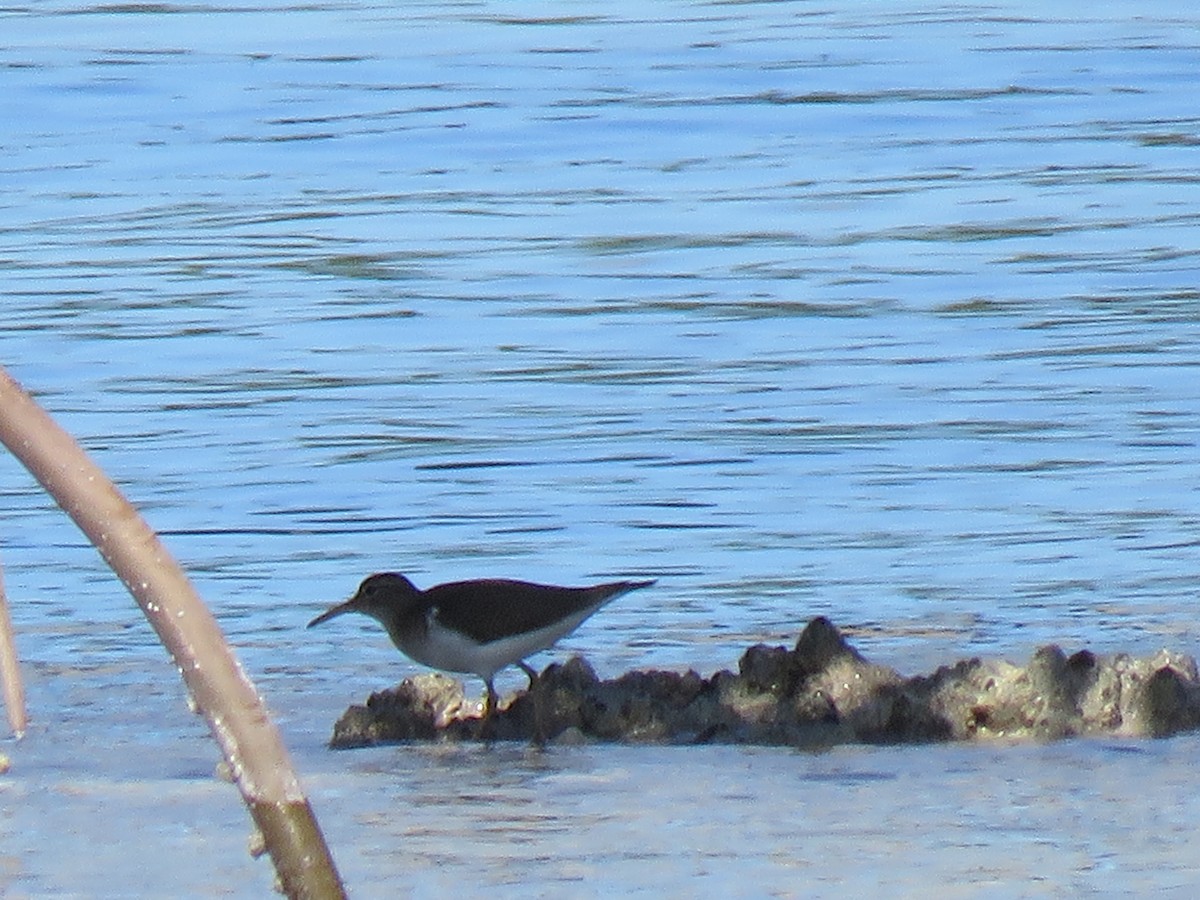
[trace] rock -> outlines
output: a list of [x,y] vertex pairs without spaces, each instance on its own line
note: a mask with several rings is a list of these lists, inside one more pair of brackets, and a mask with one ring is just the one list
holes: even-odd
[[722,669],[707,679],[695,672],[635,671],[603,681],[580,656],[549,667],[538,676],[531,691],[516,695],[483,724],[480,704],[466,701],[461,683],[438,673],[417,676],[392,689],[372,694],[365,706],[351,706],[336,724],[330,746],[339,748],[422,740],[517,740],[564,745],[594,742],[747,743],[816,748],[843,743],[913,743],[958,740],[1058,739],[1089,734],[1163,736],[1200,728],[1200,678],[1193,658],[1165,651],[1142,661],[1120,654],[1104,659],[1084,650],[1069,656],[1056,645],[1039,648],[1026,666],[970,658],[911,679],[864,659],[827,618],[810,621],[792,649],[757,644],[744,651],[735,673]]
[[1128,732],[1140,736],[1165,737],[1200,727],[1200,687],[1195,676],[1195,661],[1188,657],[1178,659],[1152,660],[1149,666],[1154,668],[1147,677],[1133,677],[1129,690],[1130,700],[1125,717],[1129,723]]
[[407,679],[395,688],[371,694],[364,706],[351,706],[335,724],[331,747],[356,747],[416,740],[430,740],[463,720],[466,706],[462,683],[443,674],[434,672]]
[[802,632],[793,651],[797,665],[805,674],[822,671],[835,661],[850,659],[860,662],[864,659],[849,645],[831,621],[824,617],[817,617],[810,622]]
[[749,648],[742,657],[738,664],[739,676],[751,690],[785,696],[791,692],[800,674],[796,667],[795,654],[782,647],[769,647],[761,643]]

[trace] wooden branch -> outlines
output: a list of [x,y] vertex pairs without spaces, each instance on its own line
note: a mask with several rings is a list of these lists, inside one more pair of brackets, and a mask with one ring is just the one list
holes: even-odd
[[2,565],[0,568],[0,679],[3,683],[3,693],[7,717],[12,731],[17,739],[23,737],[27,724],[27,715],[23,685],[4,585]]
[[0,440],[27,468],[88,537],[129,590],[173,658],[199,711],[203,714],[271,854],[284,893],[293,898],[344,898],[345,894],[331,856],[292,767],[281,738],[256,691],[229,648],[217,624],[179,566],[146,523],[69,434],[62,430],[2,368],[0,368]]

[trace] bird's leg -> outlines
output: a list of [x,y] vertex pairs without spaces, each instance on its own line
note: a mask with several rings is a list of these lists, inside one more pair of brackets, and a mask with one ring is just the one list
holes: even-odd
[[478,726],[477,739],[490,742],[494,739],[494,724],[492,720],[498,706],[498,701],[493,680],[490,676],[484,680],[487,691],[483,714]]

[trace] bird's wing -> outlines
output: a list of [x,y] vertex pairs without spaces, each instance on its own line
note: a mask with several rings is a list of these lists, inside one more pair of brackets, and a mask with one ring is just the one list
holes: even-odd
[[500,579],[442,584],[428,590],[425,595],[439,623],[481,643],[486,643],[544,628],[570,616],[598,609],[608,601],[643,584],[626,582],[579,588],[566,588]]

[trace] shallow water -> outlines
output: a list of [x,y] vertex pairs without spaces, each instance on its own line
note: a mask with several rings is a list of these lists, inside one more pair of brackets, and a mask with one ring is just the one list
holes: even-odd
[[[281,722],[349,882],[362,895],[439,892],[454,877],[471,891],[807,893],[886,885],[913,894],[939,882],[971,895],[1182,887],[1193,881],[1191,737],[1163,743],[838,751],[821,757],[737,749],[396,749],[332,755],[322,745],[342,707],[415,671],[368,622],[347,619],[310,633],[302,624],[373,570],[401,569],[421,584],[487,574],[576,583],[617,576],[657,577],[656,589],[620,600],[561,644],[609,675],[632,667],[731,668],[747,643],[792,641],[808,617],[828,614],[870,656],[912,674],[969,654],[1024,656],[1041,643],[1114,651],[1195,650],[1200,508],[1200,297],[1197,293],[1197,15],[1171,6],[978,6],[678,2],[650,6],[557,4],[515,10],[502,4],[12,7],[0,13],[0,248],[3,360],[120,483],[190,570]],[[149,627],[77,532],[8,457],[0,461],[1,545],[35,721],[4,780],[4,891],[19,895],[262,894],[271,873],[242,853],[245,817],[231,789],[209,778],[215,757]]]

